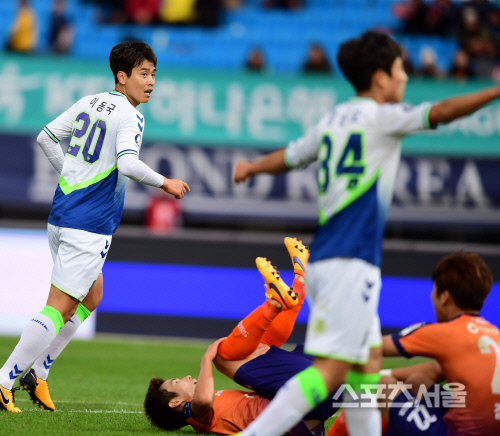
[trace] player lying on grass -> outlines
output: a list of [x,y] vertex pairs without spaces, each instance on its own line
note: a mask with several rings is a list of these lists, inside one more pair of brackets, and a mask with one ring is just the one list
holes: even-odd
[[[380,383],[393,384],[400,380],[413,387],[408,391],[402,392],[394,398],[392,407],[382,409],[382,413],[389,422],[387,436],[445,435],[452,436],[500,436],[500,330],[479,315],[492,286],[492,274],[479,253],[452,253],[441,259],[433,273],[434,287],[431,296],[438,323],[413,325],[396,334],[383,336],[383,356],[423,356],[436,359],[436,361],[392,371],[391,377],[383,377]],[[338,420],[331,428],[328,436],[338,436],[348,434],[340,429],[342,421]],[[428,396],[415,406],[411,400],[417,398],[424,388],[429,388]],[[437,383],[446,381],[451,390],[451,398]],[[394,407],[395,402],[403,405]]]
[[[245,428],[268,404],[278,390],[289,378],[311,365],[313,358],[303,353],[303,348],[300,344],[291,352],[279,348],[289,337],[305,297],[303,282],[305,266],[309,255],[307,248],[295,239],[286,238],[285,243],[294,265],[295,278],[292,288],[288,288],[271,264],[264,258],[256,258],[257,267],[266,282],[266,301],[239,323],[227,338],[220,339],[209,346],[201,361],[200,372],[197,380],[189,376],[164,380],[160,378],[151,379],[144,405],[146,415],[153,425],[166,430],[176,429],[189,425],[197,431],[224,434],[232,434]],[[323,422],[335,413],[331,400],[327,400],[307,416],[290,432],[295,435],[323,434]],[[212,368],[212,361],[218,370],[242,386],[249,387],[253,392],[238,390],[215,391]]]

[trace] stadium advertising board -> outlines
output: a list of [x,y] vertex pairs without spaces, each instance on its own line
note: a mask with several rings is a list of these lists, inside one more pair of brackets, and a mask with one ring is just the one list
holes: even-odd
[[[301,171],[287,173],[276,177],[262,176],[247,184],[235,185],[232,181],[232,168],[237,159],[254,157],[261,152],[218,148],[188,147],[159,143],[145,143],[141,149],[141,159],[154,169],[172,178],[178,178],[189,183],[191,191],[182,201],[183,212],[195,219],[223,219],[235,222],[263,220],[267,223],[293,222],[314,225],[317,217],[316,200],[316,169],[313,165]],[[500,171],[500,159],[471,159],[424,157],[404,157],[399,168],[392,207],[389,213],[389,220],[411,223],[456,223],[488,225],[496,225],[500,220],[500,188],[497,175]],[[5,157],[0,162],[0,202],[13,205],[41,205],[50,206],[58,180],[58,176],[32,136],[0,135],[0,154]],[[141,213],[156,190],[131,181],[128,186],[125,206],[127,211]]]
[[[352,93],[350,85],[339,77],[329,78],[268,75],[251,75],[242,73],[202,72],[196,70],[180,71],[159,65],[156,84],[151,102],[138,108],[146,115],[146,141],[173,142],[183,145],[250,148],[267,150],[278,147],[301,135],[304,130],[311,126],[333,105],[350,97]],[[0,130],[4,132],[37,134],[43,126],[69,107],[78,99],[86,95],[113,88],[114,84],[107,63],[73,60],[9,56],[5,54],[0,61]],[[409,155],[486,156],[500,156],[498,145],[500,138],[500,105],[493,104],[471,116],[429,133],[409,138],[404,141],[404,152]],[[461,83],[449,81],[428,82],[412,80],[408,86],[405,101],[416,104],[425,101],[435,101],[460,93],[470,92],[490,84],[487,83]]]

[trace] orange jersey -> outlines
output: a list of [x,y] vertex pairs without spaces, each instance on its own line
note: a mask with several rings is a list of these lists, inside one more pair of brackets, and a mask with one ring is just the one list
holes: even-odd
[[[449,404],[449,409],[444,418],[445,422],[453,431],[469,435],[489,436],[500,435],[500,330],[482,318],[474,315],[464,314],[447,322],[410,327],[393,336],[394,343],[401,353],[407,357],[419,355],[433,358],[439,361],[448,384],[459,383],[466,388],[461,390],[459,385]],[[460,397],[465,400],[465,407],[456,407],[459,403],[464,404]]]
[[271,400],[259,396],[253,392],[234,390],[223,390],[215,392],[213,410],[210,419],[206,422],[202,422],[191,416],[185,407],[184,415],[187,421],[195,431],[203,433],[234,434],[243,430],[261,413]]

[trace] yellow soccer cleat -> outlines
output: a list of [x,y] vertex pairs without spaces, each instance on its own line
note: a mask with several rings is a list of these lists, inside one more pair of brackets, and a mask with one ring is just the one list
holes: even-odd
[[309,256],[309,252],[308,247],[303,244],[302,245],[302,241],[297,241],[296,238],[287,237],[283,240],[291,258],[294,269],[294,273],[305,276],[305,272]]
[[50,411],[55,411],[56,408],[51,398],[47,381],[45,381],[36,376],[34,369],[29,369],[20,379],[20,385],[24,390],[28,392],[32,402],[40,407]]
[[22,411],[18,408],[14,406],[14,391],[20,388],[7,389],[0,385],[0,411],[6,411],[15,413],[19,413]]
[[285,284],[281,278],[279,273],[266,258],[258,257],[256,260],[256,264],[259,271],[263,277],[266,283],[266,297],[278,301],[282,306],[283,310],[294,308],[298,303],[298,294]]

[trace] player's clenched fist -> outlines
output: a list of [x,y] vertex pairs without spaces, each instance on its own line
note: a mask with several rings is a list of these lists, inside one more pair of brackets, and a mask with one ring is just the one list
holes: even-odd
[[190,189],[186,182],[176,179],[170,179],[164,178],[164,182],[161,188],[166,192],[172,195],[177,199],[182,199],[186,192],[191,190]]

